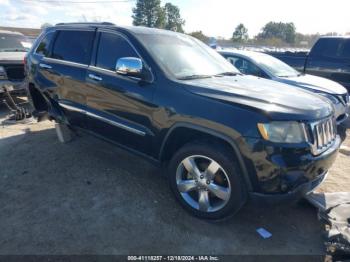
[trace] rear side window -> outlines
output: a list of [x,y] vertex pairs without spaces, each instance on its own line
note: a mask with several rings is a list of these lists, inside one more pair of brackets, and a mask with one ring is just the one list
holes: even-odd
[[48,32],[41,41],[36,50],[36,53],[44,56],[48,56],[49,54],[50,43],[51,43],[54,33],[55,32]]
[[347,40],[344,40],[340,47],[339,54],[340,57],[350,59],[350,39],[345,39]]
[[94,31],[78,31],[71,30],[67,31],[59,31],[53,46],[52,56],[50,57],[57,59],[62,60],[84,64],[89,64],[94,35]]
[[126,39],[119,35],[111,33],[102,32],[100,36],[96,62],[96,66],[102,68],[114,71],[115,69],[116,63],[119,58],[126,57],[139,57],[135,51]]
[[312,51],[313,56],[314,55],[330,57],[337,57],[340,45],[341,45],[342,39],[336,38],[323,38],[325,39],[320,39],[315,45]]

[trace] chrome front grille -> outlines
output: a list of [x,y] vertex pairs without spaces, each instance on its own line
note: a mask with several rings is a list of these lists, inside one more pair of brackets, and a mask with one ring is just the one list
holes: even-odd
[[349,95],[347,92],[346,94],[340,95],[338,95],[338,99],[340,100],[342,104],[346,105],[350,102],[349,99]]
[[320,154],[326,150],[332,145],[336,138],[337,132],[336,122],[335,122],[333,118],[327,118],[327,119],[311,124],[311,129],[313,137],[313,144],[312,149],[314,154],[316,155]]

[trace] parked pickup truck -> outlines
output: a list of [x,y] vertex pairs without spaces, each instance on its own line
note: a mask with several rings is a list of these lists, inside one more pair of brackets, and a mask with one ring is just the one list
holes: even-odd
[[[139,27],[121,27],[108,23],[68,23],[45,29],[28,54],[25,65],[31,101],[40,120],[47,118],[56,121],[57,130],[84,130],[164,166],[173,193],[182,206],[192,214],[203,218],[218,219],[231,215],[238,211],[248,198],[266,201],[281,201],[300,198],[320,184],[324,179],[337,154],[341,139],[336,133],[333,105],[325,98],[278,82],[242,74],[218,53],[193,37],[169,31]],[[136,193],[131,186],[130,194]],[[43,138],[42,143],[51,143]]]
[[296,69],[304,73],[325,77],[340,83],[350,91],[350,36],[328,36],[326,37],[321,37],[312,48],[309,53],[303,52],[293,53],[289,52],[281,53],[268,53],[278,58]]
[[4,92],[5,87],[10,93],[16,93],[23,92],[25,88],[24,77],[24,58],[31,45],[30,41],[22,34],[17,32],[7,31],[0,30],[0,98]]

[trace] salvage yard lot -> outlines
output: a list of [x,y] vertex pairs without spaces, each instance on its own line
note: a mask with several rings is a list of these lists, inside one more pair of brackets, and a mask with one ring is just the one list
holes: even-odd
[[[188,215],[175,201],[161,170],[143,160],[125,152],[110,144],[87,135],[83,135],[66,144],[59,143],[56,137],[53,122],[46,121],[41,123],[21,124],[0,127],[0,254],[323,254],[322,228],[318,221],[315,209],[305,203],[275,207],[257,207],[249,204],[235,217],[223,222],[207,222]],[[319,190],[327,192],[350,191],[350,158],[348,148],[343,147],[326,181]],[[261,226],[273,234],[270,239],[263,239],[255,232]],[[5,118],[5,108],[0,106],[0,122]],[[350,148],[350,138],[344,144]]]

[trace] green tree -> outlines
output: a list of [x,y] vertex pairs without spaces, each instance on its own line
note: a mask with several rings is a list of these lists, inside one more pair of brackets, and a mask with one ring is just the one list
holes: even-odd
[[246,42],[248,39],[248,29],[243,25],[245,24],[240,23],[235,29],[234,33],[233,31],[232,40],[235,42],[241,42],[239,43]]
[[137,0],[136,5],[136,7],[132,9],[133,15],[132,14],[133,21],[133,25],[139,26],[156,27],[161,28],[165,25],[163,11],[160,5],[160,0]]
[[209,38],[209,37],[202,33],[204,32],[200,31],[195,31],[188,34],[202,41],[203,42],[208,42]]
[[180,13],[180,9],[176,6],[170,3],[166,3],[164,7],[165,21],[165,29],[179,32],[183,33],[184,31],[182,27],[183,26],[185,22],[181,17]]
[[293,44],[295,43],[296,33],[296,29],[294,23],[270,22],[269,22],[262,28],[262,32],[258,35],[258,39],[269,39],[273,38],[280,39],[285,42],[289,44]]

